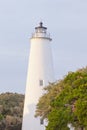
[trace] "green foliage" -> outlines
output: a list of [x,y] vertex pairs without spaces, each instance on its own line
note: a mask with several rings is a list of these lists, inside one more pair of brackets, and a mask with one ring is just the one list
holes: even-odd
[[4,117],[1,113],[0,116],[0,122]]
[[46,128],[46,130],[68,130],[67,124],[70,123],[72,123],[73,126],[77,128],[76,129],[80,128],[84,128],[87,129],[87,67],[82,69],[81,69],[75,72],[71,72],[66,75],[63,80],[61,80],[56,83],[49,85],[46,89],[45,87],[46,92],[40,99],[38,104],[37,105],[37,110],[36,112],[37,116],[41,116],[43,119],[46,118],[48,119],[48,125]]
[[9,129],[14,130],[16,127],[16,130],[21,130],[22,118],[23,112],[24,96],[25,95],[15,93],[11,93],[7,92],[8,93],[4,93],[0,94],[0,130],[11,130]]
[[44,88],[44,89],[46,92],[39,100],[38,104],[37,105],[36,114],[35,115],[36,117],[39,116],[43,119],[47,118],[48,114],[50,113],[51,109],[52,108],[50,103],[55,100],[55,99],[59,92],[61,92],[63,88],[63,84],[61,79],[60,84],[56,83],[52,83],[52,85],[50,82],[49,86]]

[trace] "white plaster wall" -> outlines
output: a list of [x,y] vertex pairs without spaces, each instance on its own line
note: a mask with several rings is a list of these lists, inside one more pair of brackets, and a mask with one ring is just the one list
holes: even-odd
[[[42,89],[44,89],[40,86],[39,85],[39,81],[41,78],[44,82],[44,86],[46,86],[49,82],[53,82],[54,80],[53,65],[52,61],[51,46],[50,41],[46,39],[36,38],[35,39],[31,39],[31,47],[30,54],[28,70],[27,82],[26,89],[27,93],[26,91],[26,95],[29,94],[29,98],[28,103],[35,103],[37,102],[39,97],[40,97],[42,93]],[[33,96],[33,100],[32,98]]]
[[[35,130],[35,127],[37,128],[36,130],[44,130],[45,128],[44,126],[40,125],[40,119],[34,118],[35,111],[37,102],[38,102],[38,100],[43,93],[43,88],[49,84],[49,82],[53,82],[54,81],[54,77],[53,66],[52,57],[51,46],[50,39],[42,38],[32,38],[30,44],[31,42],[31,46],[29,60],[28,72],[27,79],[26,87],[25,102],[24,106],[23,123],[22,130]],[[39,80],[43,80],[44,82],[44,86],[39,86]],[[34,108],[31,110],[32,105]],[[31,117],[30,119],[30,115],[32,115]],[[32,124],[33,121],[33,126]]]

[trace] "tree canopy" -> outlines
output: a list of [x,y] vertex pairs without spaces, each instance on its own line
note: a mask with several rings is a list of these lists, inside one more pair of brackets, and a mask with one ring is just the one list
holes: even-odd
[[8,92],[0,94],[0,130],[21,130],[22,121],[23,109],[24,99],[24,95],[15,93],[11,93]]
[[48,124],[46,128],[46,130],[66,130],[70,129],[66,126],[70,123],[77,129],[83,129],[83,128],[87,129],[87,67],[82,69],[75,71],[77,72],[69,72],[62,80],[55,82],[57,83],[49,84],[50,85],[45,88],[46,93],[41,97],[37,105],[36,116],[40,116],[42,119],[46,119],[48,120]]

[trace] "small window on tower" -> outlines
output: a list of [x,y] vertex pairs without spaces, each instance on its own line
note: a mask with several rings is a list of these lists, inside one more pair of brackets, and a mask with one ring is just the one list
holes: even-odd
[[40,80],[39,83],[40,86],[43,86],[43,80]]

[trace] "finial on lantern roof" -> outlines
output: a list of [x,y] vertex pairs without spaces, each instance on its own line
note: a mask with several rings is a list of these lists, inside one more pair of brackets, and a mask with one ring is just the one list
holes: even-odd
[[43,27],[43,22],[40,22],[40,27]]
[[43,26],[43,22],[40,22],[38,27],[35,27],[35,29],[40,29],[38,28],[46,29],[48,28]]

